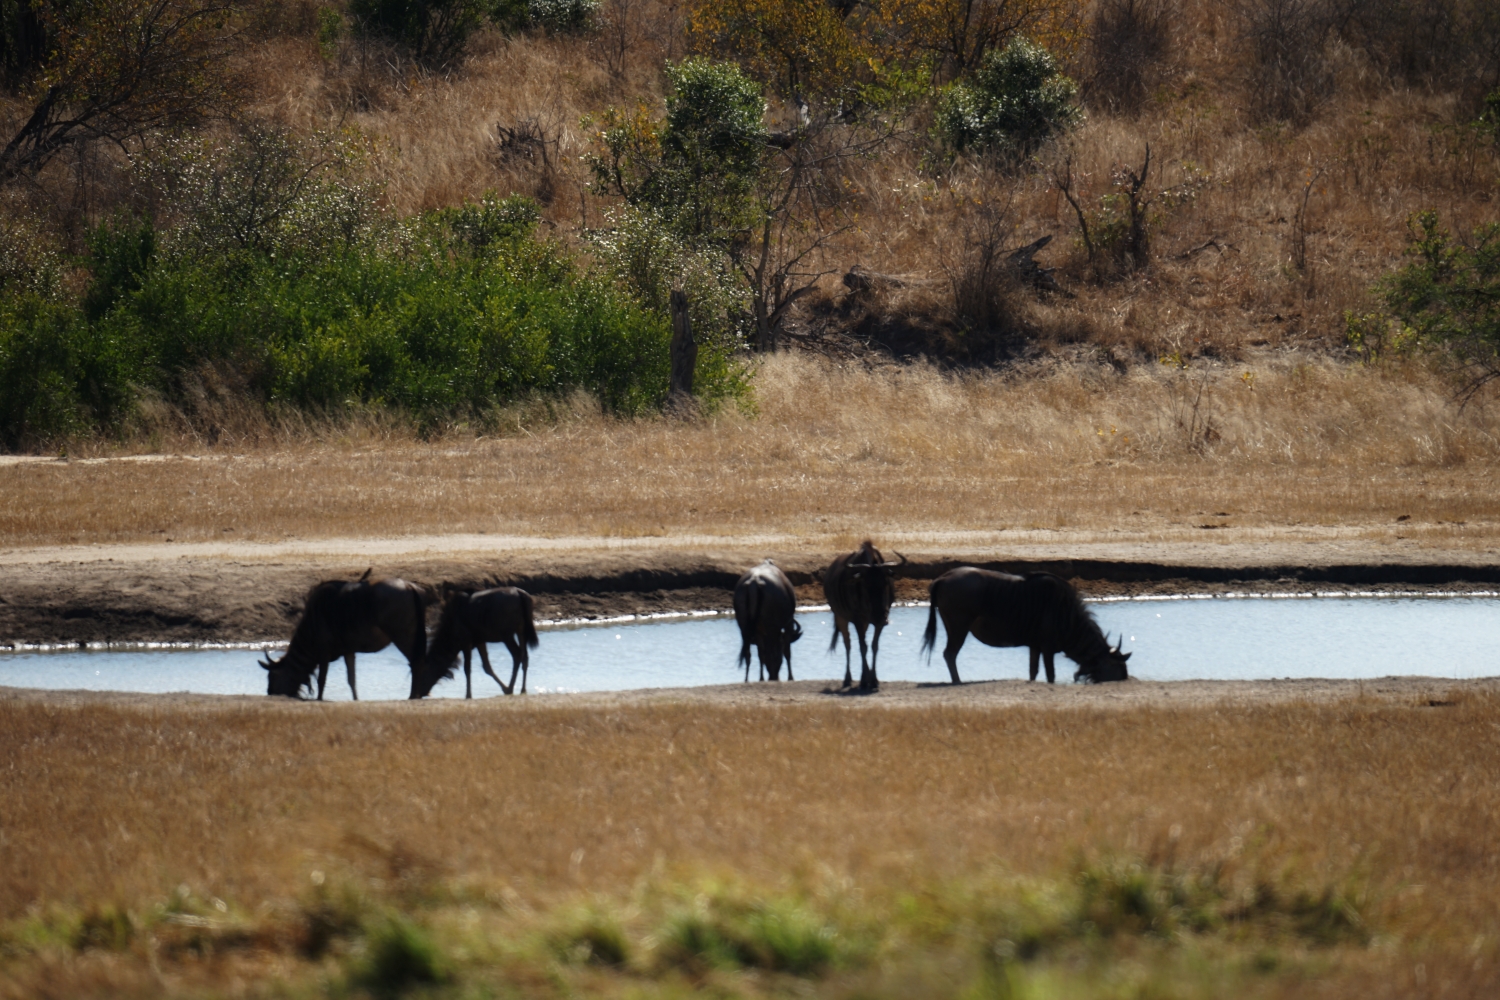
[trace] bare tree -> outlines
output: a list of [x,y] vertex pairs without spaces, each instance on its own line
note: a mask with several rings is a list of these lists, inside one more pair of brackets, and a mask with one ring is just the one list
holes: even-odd
[[852,227],[843,181],[852,162],[872,155],[894,136],[894,125],[871,122],[847,123],[834,112],[813,116],[802,105],[793,129],[771,133],[768,160],[756,188],[755,225],[731,247],[731,258],[747,284],[753,310],[755,348],[773,351],[789,310],[834,268],[818,269],[813,263],[821,252]]
[[225,69],[225,58],[235,37],[236,0],[94,0],[86,4],[41,0],[42,17],[54,41],[53,54],[30,85],[35,98],[33,111],[0,152],[0,186],[38,172],[64,150],[100,141],[123,145],[157,131],[196,125],[230,111],[236,91]]

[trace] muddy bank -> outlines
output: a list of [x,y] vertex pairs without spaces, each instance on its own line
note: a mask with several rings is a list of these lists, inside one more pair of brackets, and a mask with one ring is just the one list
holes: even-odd
[[[591,551],[534,553],[501,559],[458,556],[450,558],[354,557],[263,560],[202,557],[116,560],[95,551],[88,560],[0,561],[0,645],[106,642],[236,642],[272,640],[289,635],[307,589],[319,580],[356,577],[372,565],[377,575],[398,576],[435,587],[446,581],[470,588],[497,583],[522,587],[536,596],[539,618],[558,620],[729,608],[733,584],[742,570],[764,551],[728,545],[717,551]],[[1046,570],[1071,579],[1085,594],[1094,596],[1330,590],[1454,592],[1500,588],[1500,566],[1448,562],[1332,562],[1319,565],[1256,562],[1249,551],[1243,563],[1190,564],[1163,559],[996,558],[994,552],[913,552],[897,574],[898,599],[925,600],[929,581],[954,566],[968,564],[1019,572]],[[822,603],[821,573],[828,556],[793,552],[777,558],[797,586],[802,603]]]

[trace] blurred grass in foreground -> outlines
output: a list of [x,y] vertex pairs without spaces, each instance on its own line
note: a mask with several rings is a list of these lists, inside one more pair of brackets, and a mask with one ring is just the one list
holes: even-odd
[[180,892],[138,909],[56,909],[11,923],[0,930],[5,995],[161,992],[184,995],[241,993],[247,977],[257,979],[256,994],[302,996],[674,996],[701,992],[721,996],[947,996],[1262,995],[1327,975],[1342,964],[1361,962],[1382,939],[1366,919],[1366,895],[1360,879],[1316,886],[1223,864],[1211,869],[1183,868],[1164,860],[1102,858],[1076,864],[1049,878],[1023,878],[995,867],[959,882],[921,882],[866,891],[824,872],[772,889],[737,874],[644,877],[626,893],[581,893],[541,908],[477,883],[418,875],[392,879],[316,871],[297,902],[247,911],[229,901]]
[[521,996],[1127,997],[1496,995],[1500,979],[1500,699],[1481,681],[1431,696],[1368,694],[1338,702],[1085,707],[1060,686],[1054,708],[1000,708],[667,704],[578,707],[550,696],[477,703],[289,704],[262,699],[112,699],[107,695],[0,696],[0,998],[119,996]]

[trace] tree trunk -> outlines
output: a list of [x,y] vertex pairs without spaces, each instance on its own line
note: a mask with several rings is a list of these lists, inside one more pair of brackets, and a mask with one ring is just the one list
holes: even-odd
[[671,370],[670,375],[670,394],[674,403],[690,401],[692,397],[694,375],[698,352],[698,347],[692,333],[686,293],[679,289],[673,289],[670,294],[670,309],[673,331],[670,347]]

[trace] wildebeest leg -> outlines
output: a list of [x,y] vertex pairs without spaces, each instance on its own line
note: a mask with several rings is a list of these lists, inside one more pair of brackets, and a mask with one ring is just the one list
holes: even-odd
[[344,658],[346,666],[346,672],[349,685],[351,689],[353,700],[358,700],[356,682],[355,659],[355,654],[351,652],[345,654]]
[[865,632],[867,627],[856,623],[855,631],[859,641],[859,647],[861,651],[861,676],[859,686],[860,690],[869,690],[870,680],[870,668],[868,658],[868,649]]
[[879,685],[877,667],[877,661],[880,636],[884,626],[876,624],[874,628],[870,651],[870,663],[869,678],[870,682],[868,690],[879,691]]
[[947,640],[943,655],[950,673],[951,682],[956,685],[961,683],[956,664],[956,660],[958,653],[964,644],[968,634],[968,627],[957,628],[944,616],[944,624],[947,630]]
[[1046,672],[1047,682],[1051,684],[1055,683],[1055,671],[1054,652],[1048,651],[1043,654]]
[[317,700],[321,702],[324,698],[324,692],[329,665],[327,662],[319,664],[317,675]]
[[510,688],[513,692],[518,671],[521,675],[522,685],[522,693],[525,694],[526,680],[526,675],[529,671],[529,658],[524,644],[508,636],[502,639],[513,658],[513,668]]
[[1029,648],[1029,681],[1035,682],[1038,674],[1041,655],[1039,648],[1033,646]]
[[477,643],[477,648],[480,658],[483,670],[493,678],[506,694],[510,693],[505,684],[494,672],[488,657],[486,642],[481,641]]
[[849,623],[845,620],[841,620],[836,617],[835,622],[836,635],[841,635],[846,653],[846,672],[842,687],[846,688],[852,686],[851,659],[851,642],[849,634]]
[[466,699],[472,698],[471,660],[472,650],[467,648],[463,652],[464,665],[463,663],[466,681]]

